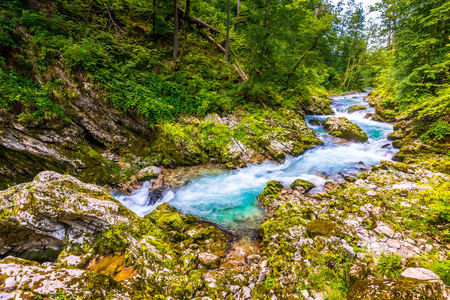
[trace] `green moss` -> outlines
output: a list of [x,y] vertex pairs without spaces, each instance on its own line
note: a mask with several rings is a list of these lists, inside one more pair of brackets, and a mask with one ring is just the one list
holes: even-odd
[[382,300],[413,299],[444,300],[442,286],[437,282],[413,279],[409,278],[399,278],[397,279],[376,279],[372,280],[368,279],[355,282],[351,287],[347,295],[347,299]]
[[305,180],[299,179],[297,179],[292,183],[290,187],[295,190],[295,189],[299,189],[303,190],[304,193],[309,192],[313,187],[314,189],[315,185]]
[[279,200],[281,197],[281,190],[283,189],[283,185],[280,182],[276,181],[270,181],[266,183],[266,186],[264,190],[258,197],[258,199],[262,205],[268,208],[275,202],[273,201]]
[[323,122],[323,126],[328,130],[331,135],[349,140],[352,140],[360,142],[367,142],[368,138],[367,134],[356,124],[352,123],[344,117],[330,117]]
[[306,227],[308,235],[311,237],[320,236],[320,235],[329,237],[330,236],[337,236],[341,235],[341,231],[339,227],[333,222],[329,220],[318,219],[308,223]]
[[356,111],[365,110],[368,108],[363,105],[353,105],[348,108],[348,113],[351,113]]

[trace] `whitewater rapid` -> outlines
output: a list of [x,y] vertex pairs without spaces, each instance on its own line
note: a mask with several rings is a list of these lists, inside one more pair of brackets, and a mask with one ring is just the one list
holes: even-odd
[[[287,186],[297,179],[304,179],[316,185],[316,190],[322,188],[326,181],[343,181],[339,173],[356,174],[383,160],[390,160],[396,152],[386,137],[393,129],[391,124],[374,121],[364,117],[367,113],[375,111],[363,100],[367,93],[331,97],[333,103],[332,107],[337,117],[344,117],[357,124],[368,134],[369,140],[365,143],[341,143],[326,133],[322,126],[311,126],[325,144],[312,149],[297,157],[287,157],[284,163],[266,162],[262,164],[212,175],[207,175],[193,180],[186,185],[172,190],[166,190],[161,199],[153,205],[148,205],[148,182],[144,183],[143,187],[129,196],[117,194],[114,195],[119,201],[142,217],[153,210],[161,203],[168,202],[183,213],[194,215],[222,226],[238,234],[245,234],[253,232],[261,223],[264,217],[264,212],[256,198],[263,190],[267,181],[276,180]],[[348,113],[347,108],[353,105],[366,105],[367,110]],[[310,116],[305,119],[314,118],[323,120],[330,116]]]

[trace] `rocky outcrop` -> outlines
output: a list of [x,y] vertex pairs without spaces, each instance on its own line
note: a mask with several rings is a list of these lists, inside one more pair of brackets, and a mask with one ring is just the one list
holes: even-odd
[[40,261],[55,260],[66,244],[79,243],[79,240],[92,240],[95,235],[102,232],[112,225],[129,222],[136,215],[129,211],[105,190],[97,186],[83,183],[74,177],[49,171],[45,171],[38,174],[32,182],[8,189],[0,193],[0,210],[1,214],[0,223],[0,257],[9,255],[13,255]]
[[250,163],[260,163],[266,160],[282,161],[286,155],[298,155],[315,146],[322,143],[313,130],[309,128],[303,118],[294,112],[286,110],[271,111],[261,110],[251,113],[244,111],[238,111],[231,115],[225,115],[211,114],[202,120],[192,117],[186,118],[175,124],[164,125],[154,148],[156,163],[162,165],[169,166],[202,164],[209,162],[222,163],[231,168],[244,166]]
[[306,115],[330,115],[334,114],[334,112],[330,107],[331,103],[333,102],[329,99],[325,97],[317,96],[313,96],[312,98],[305,100],[300,103],[299,104],[297,109],[298,113],[304,117]]
[[61,107],[65,117],[26,122],[19,120],[12,114],[0,113],[0,188],[12,183],[30,181],[34,175],[43,170],[53,170],[59,172],[68,172],[90,182],[110,183],[112,176],[117,175],[116,182],[121,178],[120,173],[125,162],[134,162],[142,166],[146,163],[137,157],[147,154],[146,147],[150,147],[155,132],[146,121],[138,115],[124,114],[117,112],[114,107],[103,100],[102,92],[93,90],[81,75],[75,76],[69,76],[56,66],[51,72],[53,77],[64,84],[66,97]]
[[328,130],[331,135],[348,140],[359,142],[367,142],[368,138],[367,134],[361,130],[361,128],[356,124],[352,123],[344,117],[331,117],[326,119],[323,123],[324,127]]

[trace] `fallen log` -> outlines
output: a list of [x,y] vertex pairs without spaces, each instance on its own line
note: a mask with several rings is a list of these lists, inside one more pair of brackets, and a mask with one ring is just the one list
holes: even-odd
[[[187,16],[189,22],[196,24],[198,27],[210,29],[209,30],[214,33],[220,34],[220,31],[214,27],[203,21],[195,17],[191,16]],[[185,12],[183,9],[179,8],[178,9],[179,14],[183,17],[185,16]]]

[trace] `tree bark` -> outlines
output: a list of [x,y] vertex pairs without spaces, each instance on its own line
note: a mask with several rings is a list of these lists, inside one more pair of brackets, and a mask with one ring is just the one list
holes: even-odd
[[225,55],[226,61],[228,64],[229,58],[229,36],[230,18],[230,0],[228,0],[227,3],[227,19],[226,44],[226,50]]
[[190,8],[191,0],[186,0],[185,7],[184,19],[187,21],[189,20],[190,16]]
[[174,0],[174,54],[174,58],[177,59],[178,53],[178,5],[177,1],[179,0]]
[[237,3],[237,16],[239,16],[240,10],[240,0],[238,0]]
[[152,19],[153,23],[153,29],[152,27],[153,32],[156,32],[156,14],[157,16],[156,9],[156,0],[153,0],[153,19],[152,17],[153,21]]

